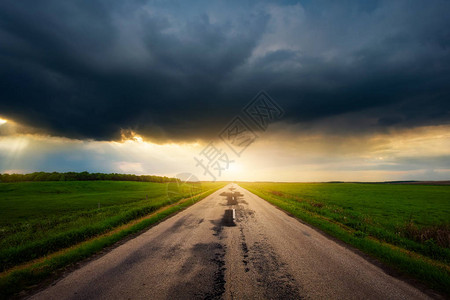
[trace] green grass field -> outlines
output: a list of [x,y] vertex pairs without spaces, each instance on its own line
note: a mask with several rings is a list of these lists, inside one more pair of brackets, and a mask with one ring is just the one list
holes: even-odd
[[111,230],[128,222],[148,214],[160,208],[192,195],[220,187],[223,183],[201,183],[201,185],[184,185],[180,186],[174,183],[132,182],[110,181],[78,181],[74,182],[36,182],[0,183],[0,273],[14,266],[71,246]]
[[450,186],[379,184],[336,183],[238,183],[243,187],[303,220],[383,261],[400,271],[417,278],[437,289],[446,293],[450,292]]

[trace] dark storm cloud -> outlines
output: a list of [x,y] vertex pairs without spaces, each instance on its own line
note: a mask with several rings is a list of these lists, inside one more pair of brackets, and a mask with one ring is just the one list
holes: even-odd
[[447,123],[450,119],[450,25],[448,1],[415,2],[389,1],[366,5],[354,1],[339,5],[327,2],[272,4],[216,4],[198,2],[191,4],[138,1],[94,1],[3,1],[0,6],[0,115],[55,135],[84,139],[89,138],[103,140],[118,139],[122,129],[130,129],[150,138],[161,140],[186,140],[212,137],[261,89],[267,90],[287,112],[285,121],[341,132],[361,132]]

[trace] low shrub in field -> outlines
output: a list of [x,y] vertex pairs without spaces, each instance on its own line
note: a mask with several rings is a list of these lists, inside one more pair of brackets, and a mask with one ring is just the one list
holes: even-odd
[[283,196],[283,193],[279,191],[271,191],[270,193],[277,196]]
[[405,237],[412,240],[423,243],[430,241],[441,247],[450,248],[450,225],[446,224],[437,225],[433,226],[424,226],[420,227],[416,225],[413,221],[410,221],[400,228],[399,227],[399,232]]
[[352,234],[356,237],[359,238],[364,238],[368,235],[364,232],[360,231],[356,231]]
[[322,208],[324,205],[325,204],[317,202],[313,202],[312,201],[311,206],[318,208]]

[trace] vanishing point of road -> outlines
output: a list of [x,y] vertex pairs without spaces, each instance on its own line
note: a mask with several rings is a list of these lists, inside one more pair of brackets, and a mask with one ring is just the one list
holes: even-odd
[[427,295],[409,284],[390,275],[352,250],[304,224],[260,198],[235,184],[229,184],[201,201],[150,229],[63,277],[51,286],[34,295],[32,299],[321,299],[428,299]]

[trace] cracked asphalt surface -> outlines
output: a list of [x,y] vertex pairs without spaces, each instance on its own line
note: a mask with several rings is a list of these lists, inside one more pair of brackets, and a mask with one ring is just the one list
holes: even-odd
[[[285,213],[253,194],[235,184],[230,184],[198,203],[170,218],[60,279],[47,288],[32,296],[31,299],[428,299],[427,295],[405,282],[391,276],[359,255]],[[233,220],[233,208],[236,215]]]

